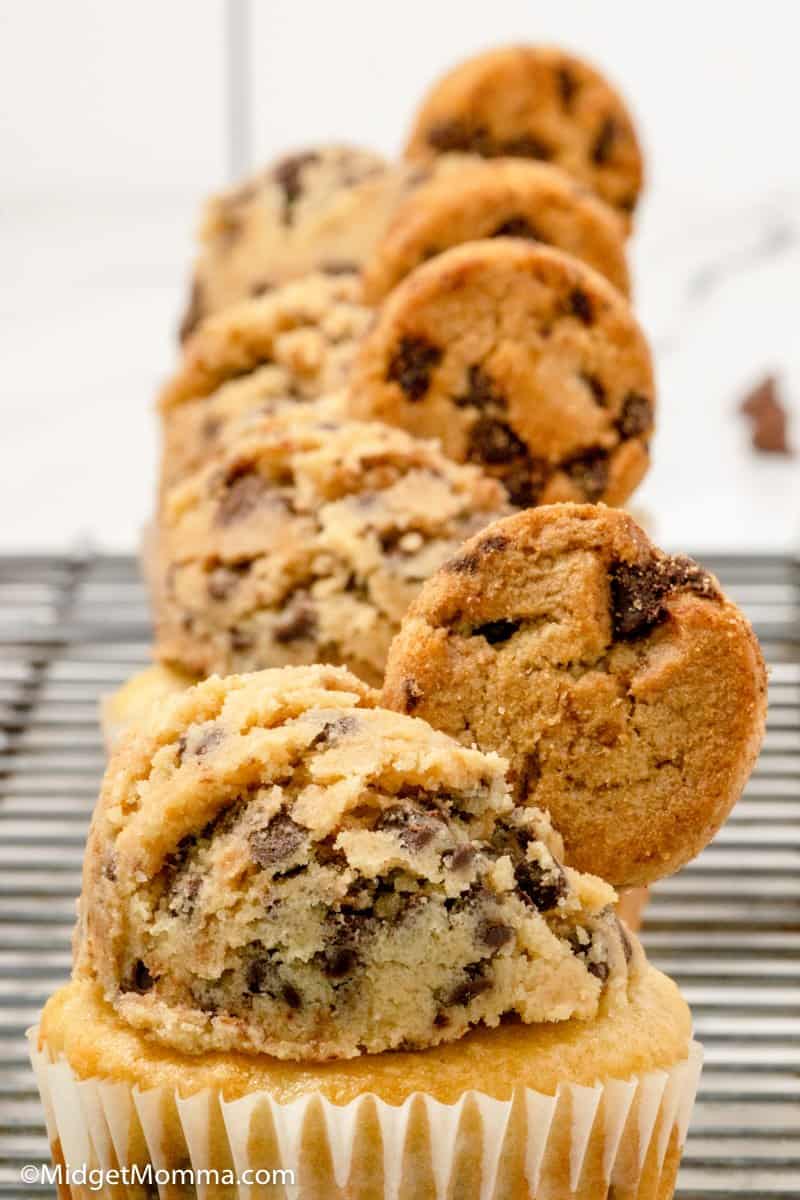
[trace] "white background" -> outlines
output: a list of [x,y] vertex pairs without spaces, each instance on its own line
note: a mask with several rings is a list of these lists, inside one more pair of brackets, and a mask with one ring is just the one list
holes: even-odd
[[[636,497],[665,546],[695,549],[796,549],[800,535],[800,461],[753,456],[736,406],[743,392],[767,370],[777,370],[794,413],[794,443],[800,442],[800,89],[797,61],[800,7],[788,0],[652,4],[634,0],[491,0],[405,0],[399,5],[353,0],[249,0],[253,163],[295,144],[341,137],[395,153],[416,98],[436,73],[471,51],[513,39],[555,41],[589,56],[606,69],[631,99],[649,154],[649,190],[633,246],[638,311],[655,344],[660,384],[660,419],[652,472]],[[197,210],[203,194],[225,182],[229,163],[225,0],[1,0],[0,5],[0,339],[0,513],[0,548],[62,549],[82,539],[110,549],[132,549],[152,501],[156,445],[152,405],[156,387],[175,359],[174,328],[182,302]]]

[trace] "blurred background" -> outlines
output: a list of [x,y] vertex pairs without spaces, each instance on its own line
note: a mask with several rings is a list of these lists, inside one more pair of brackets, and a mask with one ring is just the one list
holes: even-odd
[[396,153],[420,93],[445,67],[476,50],[515,39],[555,42],[594,59],[631,101],[648,152],[649,186],[632,246],[637,311],[653,341],[658,366],[660,411],[651,473],[635,498],[657,539],[670,550],[795,550],[800,532],[800,458],[754,452],[739,405],[754,385],[773,372],[791,416],[789,438],[800,446],[800,160],[796,124],[800,95],[796,62],[800,7],[779,0],[743,5],[678,1],[658,7],[625,0],[599,5],[593,0],[495,0],[489,5],[412,0],[393,6],[349,0],[139,0],[135,5],[91,0],[4,0],[0,6],[0,127],[2,311],[1,549],[66,550],[78,546],[133,551],[154,496],[156,452],[153,395],[175,358],[175,330],[184,299],[198,210],[205,194],[289,147],[336,138]]

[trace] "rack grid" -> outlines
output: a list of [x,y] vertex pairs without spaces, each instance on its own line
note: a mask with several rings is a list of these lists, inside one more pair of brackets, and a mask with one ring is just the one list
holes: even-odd
[[[797,1200],[800,1195],[800,561],[781,557],[702,557],[753,621],[771,668],[768,730],[758,766],[728,824],[696,862],[655,889],[648,912],[644,939],[652,962],[675,977],[693,1008],[697,1036],[706,1046],[706,1064],[681,1174],[679,1200]],[[48,1147],[23,1035],[48,995],[67,977],[84,839],[105,759],[97,719],[98,700],[149,661],[150,628],[146,597],[135,560],[126,556],[0,556],[0,1196],[23,1197],[44,1192],[19,1181],[21,1164],[47,1160]]]

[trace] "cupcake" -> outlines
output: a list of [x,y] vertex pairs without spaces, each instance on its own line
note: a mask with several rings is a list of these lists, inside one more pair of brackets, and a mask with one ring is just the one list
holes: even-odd
[[562,843],[543,811],[515,806],[502,758],[460,744],[415,718],[381,709],[367,687],[340,667],[300,667],[207,681],[161,703],[124,744],[107,771],[88,842],[71,983],[51,999],[30,1039],[55,1159],[71,1166],[229,1172],[246,1189],[252,1171],[291,1171],[299,1197],[444,1197],[453,1179],[464,1196],[670,1197],[700,1066],[686,1007],[672,983],[648,965],[638,943],[612,914],[613,890],[600,879],[562,865]]

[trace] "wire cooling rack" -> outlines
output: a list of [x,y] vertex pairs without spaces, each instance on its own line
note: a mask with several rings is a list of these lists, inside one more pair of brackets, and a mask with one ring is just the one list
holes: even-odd
[[[771,668],[768,730],[761,759],[742,800],[713,844],[688,869],[657,887],[648,911],[645,941],[652,961],[677,979],[693,1008],[697,1035],[706,1047],[706,1067],[681,1175],[680,1200],[800,1199],[800,562],[777,557],[703,558],[754,622]],[[20,1183],[20,1166],[48,1159],[48,1147],[23,1035],[48,995],[66,978],[84,838],[105,760],[97,720],[98,699],[148,662],[149,626],[145,596],[134,559],[115,557],[21,557],[0,557],[0,1196],[24,1197],[38,1190]]]

